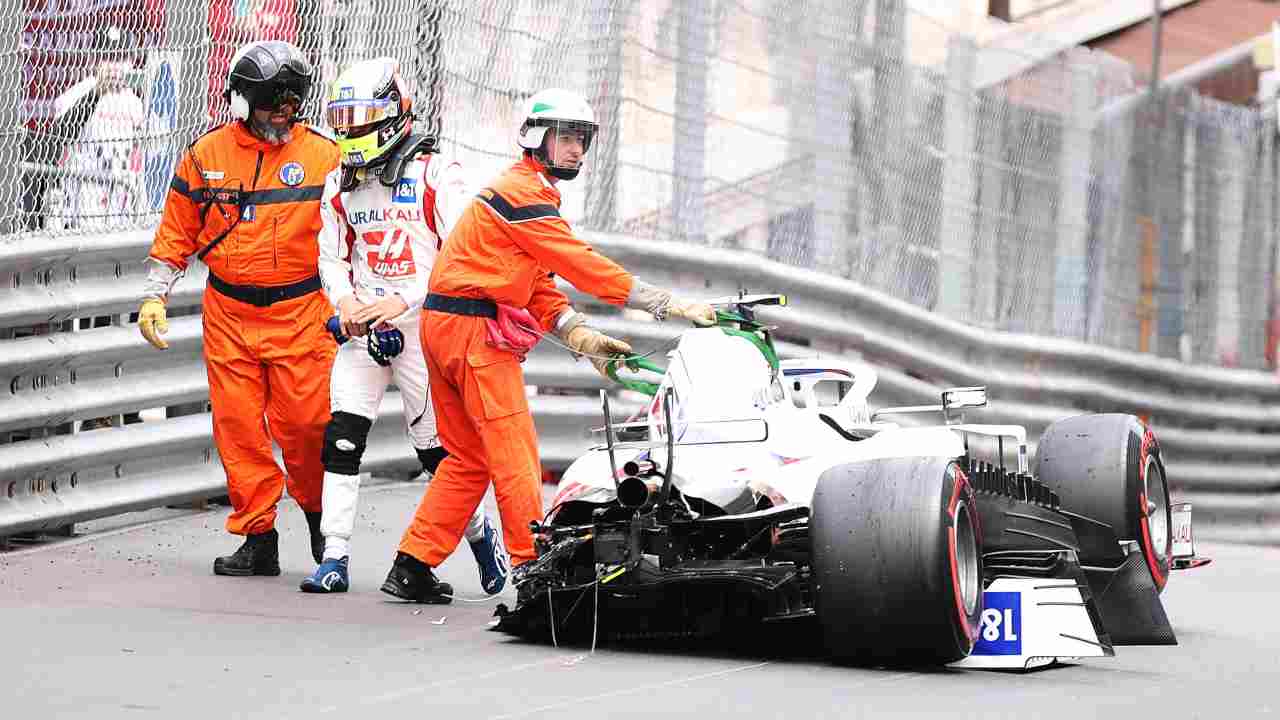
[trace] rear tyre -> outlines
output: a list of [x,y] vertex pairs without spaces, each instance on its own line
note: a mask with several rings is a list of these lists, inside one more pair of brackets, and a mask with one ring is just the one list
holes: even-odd
[[882,459],[837,466],[824,472],[816,485],[810,522],[815,608],[828,650],[835,661],[847,663],[908,665],[949,663],[967,657],[977,636],[982,608],[982,579],[981,536],[975,495],[960,467],[951,459],[928,457]]
[[1158,442],[1152,432],[1136,416],[1124,414],[1096,414],[1072,417],[1055,422],[1043,434],[1038,444],[1036,473],[1039,480],[1059,495],[1062,509],[1111,525],[1119,541],[1136,541],[1144,555],[1148,569],[1158,590],[1163,590],[1169,575],[1171,559],[1171,513],[1166,476]]

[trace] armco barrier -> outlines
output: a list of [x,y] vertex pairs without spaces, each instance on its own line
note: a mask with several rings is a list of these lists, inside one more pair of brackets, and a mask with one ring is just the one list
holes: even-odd
[[[728,295],[741,291],[787,293],[792,301],[788,309],[761,311],[778,325],[781,354],[790,357],[816,352],[863,358],[881,372],[872,405],[932,403],[944,386],[984,384],[990,388],[991,406],[969,419],[1026,425],[1033,439],[1053,420],[1083,412],[1132,412],[1148,416],[1163,442],[1175,498],[1195,504],[1197,521],[1205,534],[1242,541],[1280,540],[1280,384],[1271,374],[1200,367],[1053,338],[988,332],[955,322],[851,282],[736,252],[593,233],[595,247],[646,279],[701,298]],[[199,315],[179,316],[197,309],[205,275],[197,263],[171,299],[170,349],[162,354],[149,347],[123,315],[134,308],[150,233],[130,232],[115,235],[29,240],[0,247],[0,330],[99,316],[116,316],[111,326],[0,339],[0,398],[0,431],[13,435],[0,447],[0,536],[59,527],[87,519],[223,494],[223,475],[211,442],[208,413],[76,432],[77,421],[207,400]],[[547,467],[562,468],[590,443],[585,429],[600,422],[596,390],[605,385],[586,362],[574,362],[564,350],[543,342],[525,363],[527,382],[539,390],[530,398]],[[404,435],[399,396],[393,389],[386,398],[364,459],[373,472],[409,471],[417,463]],[[629,338],[638,350],[663,353],[681,328],[612,314],[574,293],[603,331]],[[621,416],[635,408],[635,399],[620,391],[615,411]]]

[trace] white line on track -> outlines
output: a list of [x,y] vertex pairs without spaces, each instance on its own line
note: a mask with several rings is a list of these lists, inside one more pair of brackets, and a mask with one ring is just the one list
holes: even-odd
[[513,713],[492,716],[489,720],[504,720],[526,716],[585,702],[605,699],[644,691],[670,687],[756,669],[769,665],[774,661],[765,661],[754,664],[720,670],[669,681],[638,686],[620,690],[575,698]]
[[[363,706],[396,701],[435,689],[461,683],[489,679],[506,674],[546,665],[565,663],[565,657],[558,656],[551,658],[511,666],[502,669],[480,674],[472,674],[417,686],[409,687],[370,697],[360,699],[356,704]],[[321,707],[316,712],[326,714],[337,712],[342,709],[338,706]]]

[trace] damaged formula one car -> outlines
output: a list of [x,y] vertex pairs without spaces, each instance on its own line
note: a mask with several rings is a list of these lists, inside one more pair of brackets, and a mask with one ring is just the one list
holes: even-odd
[[[756,295],[717,302],[720,326],[684,331],[665,368],[634,358],[627,365],[662,374],[661,384],[619,380],[653,398],[633,422],[612,424],[605,392],[603,441],[566,470],[546,519],[534,527],[540,557],[519,572],[516,607],[499,606],[496,630],[555,642],[706,637],[726,633],[745,638],[764,626],[817,628],[833,660],[869,664],[957,664],[962,667],[1030,668],[1062,659],[1114,655],[1113,645],[1177,643],[1159,598],[1172,570],[1202,564],[1190,544],[1190,507],[1171,505],[1160,450],[1154,434],[1130,414],[1082,415],[1061,420],[1044,431],[1031,473],[1023,427],[963,423],[962,411],[986,405],[984,387],[942,391],[939,405],[871,409],[866,402],[877,378],[870,366],[846,361],[778,360],[769,327],[755,319],[756,306],[786,304],[783,295]],[[1016,456],[1016,469],[1004,467],[1006,441]],[[998,447],[993,457],[979,460],[978,445]]]

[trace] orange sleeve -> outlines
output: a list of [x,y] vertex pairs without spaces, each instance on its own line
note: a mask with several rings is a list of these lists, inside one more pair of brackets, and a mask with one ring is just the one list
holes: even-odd
[[573,234],[567,223],[557,214],[510,225],[514,243],[551,271],[562,276],[577,288],[611,304],[621,306],[625,305],[633,284],[633,276],[615,262],[597,252],[588,244]]
[[203,224],[199,207],[192,198],[193,190],[201,185],[203,181],[195,171],[190,155],[193,150],[184,151],[171,183],[160,222],[155,234],[149,256],[183,271],[188,267],[188,258],[197,252],[197,240]]
[[532,294],[526,309],[534,316],[546,332],[554,332],[556,323],[560,316],[570,305],[567,296],[556,287],[553,273],[541,273],[535,283]]

